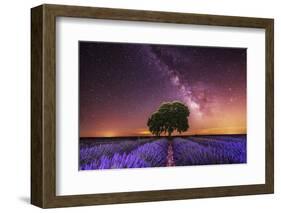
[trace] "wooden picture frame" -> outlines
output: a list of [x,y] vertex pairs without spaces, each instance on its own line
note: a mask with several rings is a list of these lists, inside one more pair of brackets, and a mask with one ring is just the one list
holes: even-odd
[[[31,102],[31,139],[31,203],[42,208],[92,205],[139,202],[172,200],[229,196],[261,194],[273,193],[274,189],[274,81],[274,23],[273,19],[240,17],[211,15],[206,15],[135,10],[101,8],[55,5],[45,4],[31,9]],[[215,187],[201,188],[130,192],[60,196],[56,196],[56,81],[56,17],[92,18],[99,19],[171,23],[201,25],[258,28],[265,29],[266,39],[266,118],[265,122],[266,126],[266,153],[265,184]]]

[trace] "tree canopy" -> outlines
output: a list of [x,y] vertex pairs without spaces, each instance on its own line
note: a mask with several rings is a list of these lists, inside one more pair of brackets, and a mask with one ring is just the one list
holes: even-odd
[[163,132],[165,135],[167,132],[170,137],[174,131],[176,131],[181,134],[183,132],[187,131],[189,127],[188,121],[188,117],[190,114],[190,112],[187,106],[181,102],[177,101],[173,101],[175,102],[166,102],[160,105],[160,106],[156,112],[154,112],[148,120],[147,123],[149,130],[153,135],[160,136]]

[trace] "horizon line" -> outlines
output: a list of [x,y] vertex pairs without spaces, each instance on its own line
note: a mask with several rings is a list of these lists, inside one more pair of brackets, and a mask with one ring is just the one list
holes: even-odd
[[[169,137],[168,135],[154,136],[156,135],[121,135],[119,136],[79,136],[79,138],[118,138],[125,137],[123,138],[128,137]],[[247,135],[246,131],[245,133],[221,133],[205,134],[193,134],[177,135],[172,135],[171,137],[177,137],[194,136],[206,136],[210,135],[208,136],[215,135]]]

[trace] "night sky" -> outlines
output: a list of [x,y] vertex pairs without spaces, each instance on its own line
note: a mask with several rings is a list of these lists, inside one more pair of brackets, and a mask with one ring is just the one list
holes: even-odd
[[246,133],[246,48],[232,48],[162,45],[118,43],[96,42],[83,42],[79,41],[79,76],[80,98],[79,102],[80,112],[80,137],[102,137],[150,135],[146,125],[148,118],[159,106],[162,102],[178,100],[184,102],[190,109],[189,125],[190,129],[183,134],[229,134]]

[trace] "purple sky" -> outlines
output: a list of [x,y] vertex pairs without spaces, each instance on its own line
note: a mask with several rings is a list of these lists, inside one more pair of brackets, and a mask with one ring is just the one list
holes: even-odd
[[149,135],[146,124],[148,118],[159,106],[162,102],[178,100],[184,102],[192,112],[189,118],[190,130],[184,134],[213,134],[246,133],[246,49],[238,48],[225,48],[163,45],[93,42],[79,42],[80,102],[80,137],[86,137],[97,136],[102,137],[144,135]]

